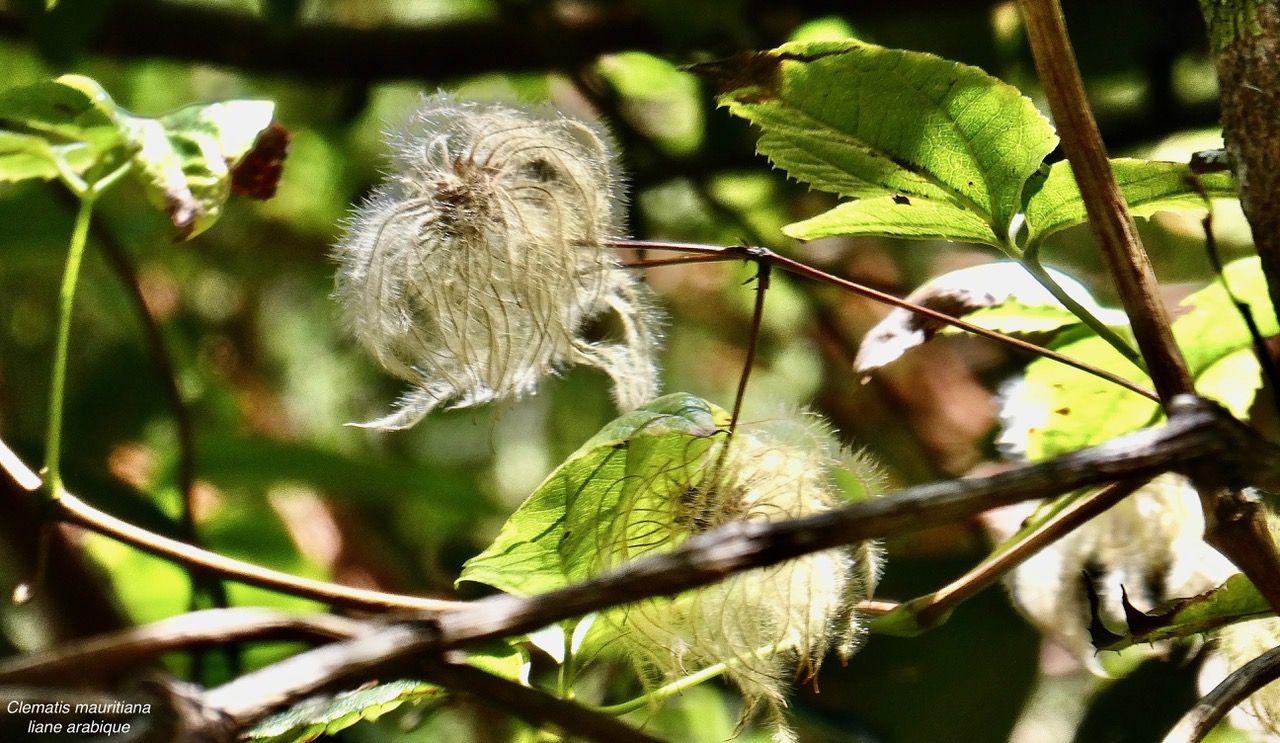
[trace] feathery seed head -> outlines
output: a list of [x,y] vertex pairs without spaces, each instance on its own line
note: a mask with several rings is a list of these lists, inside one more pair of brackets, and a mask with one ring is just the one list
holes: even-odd
[[[657,395],[658,314],[648,292],[600,243],[622,229],[618,168],[611,141],[597,128],[546,109],[531,110],[456,101],[445,93],[427,98],[401,130],[389,136],[393,173],[354,214],[335,252],[339,264],[336,293],[354,336],[388,372],[414,385],[392,414],[363,426],[388,429],[408,428],[441,403],[459,407],[530,394],[541,378],[573,363],[595,366],[613,377],[615,401],[626,411]],[[609,312],[619,316],[623,338],[593,343],[582,336],[585,325]]]
[[[874,592],[881,558],[876,544],[864,543],[847,548],[829,550],[733,576],[716,584],[668,599],[643,602],[606,616],[618,630],[627,656],[647,683],[657,684],[722,662],[728,665],[727,676],[742,690],[748,706],[743,718],[762,706],[774,725],[776,740],[790,740],[791,733],[783,721],[784,692],[797,672],[815,673],[826,652],[835,648],[846,659],[860,646],[864,629],[853,607]],[[650,552],[667,551],[693,535],[730,522],[790,520],[829,511],[846,499],[836,479],[843,473],[853,474],[868,493],[877,479],[874,467],[863,458],[843,458],[830,433],[812,421],[790,421],[743,427],[725,444],[731,448],[723,458],[712,454],[710,470],[672,502],[639,504],[614,526],[609,544],[602,545],[600,571]],[[687,476],[687,470],[678,469],[675,476]]]

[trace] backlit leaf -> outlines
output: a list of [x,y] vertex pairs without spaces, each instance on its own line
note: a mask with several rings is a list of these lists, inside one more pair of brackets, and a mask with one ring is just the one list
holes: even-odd
[[894,50],[851,40],[792,43],[771,51],[746,54],[694,68],[720,79],[721,103],[763,129],[757,149],[788,174],[819,189],[874,203],[841,205],[839,213],[791,227],[791,234],[813,237],[836,233],[841,226],[856,233],[872,232],[910,237],[941,237],[1003,246],[1012,220],[1021,207],[1023,186],[1058,142],[1052,128],[1027,97],[979,69],[923,53]]

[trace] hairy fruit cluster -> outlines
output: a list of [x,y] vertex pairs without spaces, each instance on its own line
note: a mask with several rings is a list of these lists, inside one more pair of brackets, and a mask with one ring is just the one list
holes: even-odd
[[[879,576],[880,552],[876,543],[864,542],[745,572],[674,598],[644,601],[605,616],[614,626],[626,655],[646,683],[657,685],[721,663],[747,702],[743,720],[756,708],[763,708],[775,729],[775,741],[793,740],[780,712],[796,672],[815,673],[825,653],[835,649],[846,660],[860,645],[865,631],[855,605],[871,596]],[[601,571],[650,553],[668,551],[689,537],[732,522],[777,522],[821,514],[846,502],[847,494],[837,481],[849,479],[868,496],[878,475],[871,464],[860,457],[843,457],[830,432],[811,420],[785,420],[743,427],[710,456],[709,471],[674,500],[628,511],[614,524],[600,551]],[[682,478],[687,470],[674,467],[671,472]]]
[[[530,394],[542,377],[575,363],[598,367],[613,377],[615,401],[626,411],[655,397],[658,387],[655,356],[659,339],[657,313],[646,290],[601,243],[622,230],[618,177],[612,142],[597,128],[547,109],[529,110],[457,101],[444,93],[426,99],[401,130],[389,136],[393,171],[348,222],[346,234],[337,246],[337,293],[354,336],[388,372],[413,384],[392,413],[362,426],[386,429],[407,429],[441,403],[460,407]],[[621,339],[593,341],[583,336],[588,323],[612,311],[619,320]]]

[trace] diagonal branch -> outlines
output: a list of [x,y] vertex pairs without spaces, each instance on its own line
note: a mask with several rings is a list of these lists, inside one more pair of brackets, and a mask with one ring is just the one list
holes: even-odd
[[[377,678],[404,671],[407,660],[438,657],[447,650],[469,644],[526,633],[561,620],[628,603],[681,592],[713,583],[730,575],[853,542],[896,535],[959,520],[991,508],[1123,479],[1150,477],[1162,472],[1206,469],[1200,475],[1221,478],[1213,485],[1236,488],[1247,484],[1280,489],[1280,450],[1213,404],[1197,398],[1180,397],[1173,400],[1168,423],[1050,460],[980,479],[947,481],[906,489],[886,497],[861,502],[818,516],[776,523],[748,522],[731,524],[691,538],[673,552],[632,562],[609,574],[535,597],[500,595],[454,606],[454,611],[427,613],[419,623],[394,625],[306,652],[242,677],[210,692],[205,701],[221,720],[234,720],[240,726],[273,710],[340,683]],[[92,523],[117,540],[121,524],[108,521]],[[156,538],[142,531],[143,540]],[[62,502],[76,503],[68,494]]]
[[1078,183],[1091,228],[1131,324],[1131,328],[1161,399],[1167,404],[1176,394],[1194,394],[1193,380],[1181,352],[1174,341],[1169,318],[1160,297],[1152,265],[1138,238],[1136,226],[1114,177],[1102,139],[1087,100],[1058,0],[1022,0],[1021,5],[1033,56],[1067,158]]
[[[901,298],[826,272],[802,262],[790,259],[768,248],[756,246],[727,247],[677,242],[612,238],[602,242],[609,247],[676,251],[711,260],[743,259],[771,265],[794,275],[835,286],[845,291],[895,307],[901,308],[919,316],[981,336],[1038,356],[1051,359],[1106,380],[1151,400],[1158,400],[1154,392],[1123,377],[1048,349],[1008,335],[982,327],[939,311],[909,302]],[[696,260],[688,257],[682,261],[660,262],[656,265],[669,265]],[[642,267],[650,267],[650,261],[637,264]]]
[[1206,738],[1213,729],[1227,714],[1254,693],[1280,677],[1280,647],[1269,650],[1232,673],[1185,714],[1163,740],[1163,743],[1196,743]]
[[[812,517],[776,523],[746,522],[724,526],[694,537],[670,553],[634,561],[608,574],[535,597],[495,596],[472,602],[456,611],[431,616],[416,624],[392,625],[371,635],[306,652],[219,688],[217,702],[224,710],[255,703],[267,689],[280,689],[282,696],[271,703],[283,706],[329,685],[334,677],[348,680],[381,677],[400,668],[406,657],[430,656],[468,644],[526,633],[565,619],[653,597],[672,595],[721,580],[729,575],[857,541],[891,536],[960,520],[984,510],[1121,479],[1142,478],[1207,462],[1215,463],[1219,476],[1233,478],[1227,485],[1238,486],[1245,480],[1262,485],[1280,486],[1280,450],[1212,404],[1196,398],[1177,397],[1167,426],[1148,429],[1052,460],[980,479],[947,481],[911,488]],[[316,676],[315,668],[328,669],[332,678]],[[310,680],[299,689],[299,679]]]
[[[1116,287],[1151,377],[1167,411],[1176,395],[1194,394],[1194,383],[1186,362],[1173,337],[1169,318],[1161,301],[1151,264],[1137,237],[1136,227],[1112,173],[1101,137],[1087,101],[1059,0],[1021,0],[1021,6],[1036,66],[1062,140],[1063,149],[1077,179],[1092,229]],[[1261,503],[1239,491],[1208,487],[1202,471],[1190,474],[1198,490],[1205,519],[1205,541],[1225,555],[1254,582],[1273,608],[1280,610],[1280,562]]]

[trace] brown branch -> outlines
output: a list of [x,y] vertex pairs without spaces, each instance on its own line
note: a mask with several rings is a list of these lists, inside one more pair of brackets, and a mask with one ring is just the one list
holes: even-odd
[[221,576],[226,579],[283,593],[311,599],[334,606],[367,610],[386,610],[393,609],[432,612],[448,611],[460,607],[458,602],[353,588],[324,581],[303,578],[231,558],[150,532],[98,510],[69,493],[64,493],[55,506],[59,519],[130,545],[150,554]]
[[[464,605],[459,602],[352,588],[328,582],[303,578],[231,558],[166,537],[136,526],[96,509],[65,490],[59,499],[49,503],[53,518],[81,527],[135,547],[150,554],[245,584],[311,599],[334,606],[366,610],[404,610],[422,612],[448,611]],[[16,457],[0,458],[0,465],[15,482],[29,482],[40,478]],[[8,448],[0,440],[0,449]]]
[[1062,147],[1078,183],[1091,227],[1118,293],[1158,393],[1166,403],[1178,394],[1194,394],[1194,385],[1185,361],[1175,342],[1150,261],[1139,240],[1135,224],[1112,173],[1105,148],[1087,100],[1058,0],[1022,0],[1021,5],[1031,49],[1062,143]]
[[285,640],[327,641],[352,638],[370,629],[370,624],[332,615],[298,616],[272,610],[253,608],[204,610],[176,616],[147,625],[67,643],[49,651],[0,660],[0,685],[65,685],[106,682],[126,672],[151,662],[168,652],[248,641]]
[[757,265],[755,295],[747,351],[735,395],[729,429],[731,435],[736,431],[740,416],[750,376],[755,364],[763,322],[766,296],[770,285],[772,264],[762,259]]
[[[90,222],[90,231],[127,294],[139,323],[149,358],[161,383],[161,387],[177,432],[178,487],[181,497],[180,520],[181,537],[195,547],[202,547],[195,511],[195,434],[190,412],[179,389],[177,371],[159,322],[148,307],[136,269],[126,250],[98,218]],[[200,607],[202,593],[214,607],[225,608],[231,605],[226,586],[216,575],[204,574],[188,566],[187,572],[191,588],[188,607],[192,612]],[[191,677],[198,678],[202,675],[203,657],[196,652],[192,657]],[[229,665],[238,672],[241,660],[233,648],[228,648]],[[64,189],[57,189],[63,201],[74,202]]]
[[636,730],[613,718],[535,689],[438,656],[438,651],[413,644],[422,631],[409,625],[392,625],[350,640],[318,648],[246,675],[204,694],[203,703],[229,721],[232,729],[241,730],[273,711],[310,696],[374,678],[399,677],[423,678],[455,691],[465,691],[475,696],[478,701],[538,725],[552,724],[567,733],[606,743],[657,743],[658,739]]
[[1127,480],[1111,484],[1097,492],[1082,496],[1041,525],[1038,529],[1002,551],[998,552],[963,575],[938,590],[903,603],[893,609],[911,615],[909,629],[904,631],[901,617],[890,617],[887,622],[872,622],[872,630],[893,634],[916,635],[932,629],[946,621],[957,606],[998,581],[1009,572],[1039,552],[1090,520],[1110,509],[1144,484],[1143,480]]
[[[988,509],[1122,479],[1150,477],[1165,471],[1210,465],[1225,487],[1239,487],[1248,483],[1271,489],[1280,488],[1280,450],[1211,403],[1197,398],[1178,397],[1165,426],[1147,429],[1045,462],[980,479],[947,481],[906,489],[886,497],[868,500],[817,516],[777,523],[747,522],[724,526],[692,538],[670,553],[634,561],[607,575],[528,599],[503,594],[471,602],[448,612],[429,613],[419,624],[391,626],[357,638],[308,651],[241,678],[210,692],[205,700],[218,719],[246,721],[340,683],[404,673],[406,659],[437,657],[441,652],[467,644],[525,633],[572,617],[644,599],[670,595],[709,584],[736,573],[866,539],[886,537],[961,520]],[[109,535],[120,539],[119,525],[113,525]]]
[[[1167,426],[1148,429],[1051,460],[980,479],[947,481],[906,489],[885,497],[864,501],[817,516],[775,523],[746,522],[723,526],[692,538],[670,553],[636,560],[609,574],[528,599],[504,594],[475,601],[458,610],[433,616],[415,625],[395,625],[365,637],[308,651],[218,689],[218,707],[232,712],[259,703],[266,690],[280,689],[290,697],[271,700],[272,705],[284,705],[332,683],[323,673],[347,679],[383,677],[400,669],[405,658],[431,655],[468,644],[521,634],[573,617],[640,600],[674,594],[713,583],[729,575],[862,540],[890,536],[950,523],[996,507],[1126,478],[1145,478],[1189,464],[1213,461],[1222,477],[1243,478],[1261,485],[1280,486],[1280,451],[1216,406],[1197,398],[1177,398]],[[310,680],[299,688],[299,679]]]
[[[1058,0],[1020,0],[1036,66],[1062,140],[1063,149],[1077,179],[1091,227],[1116,287],[1152,380],[1166,408],[1177,394],[1194,394],[1194,384],[1187,364],[1175,341],[1150,263],[1137,237],[1136,227],[1108,163],[1105,149],[1087,101]],[[1260,503],[1238,492],[1208,487],[1201,472],[1192,473],[1205,517],[1205,540],[1227,557],[1252,580],[1274,609],[1280,610],[1280,561]]]
[[1162,743],[1195,743],[1204,739],[1229,712],[1263,687],[1280,678],[1280,647],[1269,650],[1232,673],[1184,715],[1164,739]]

